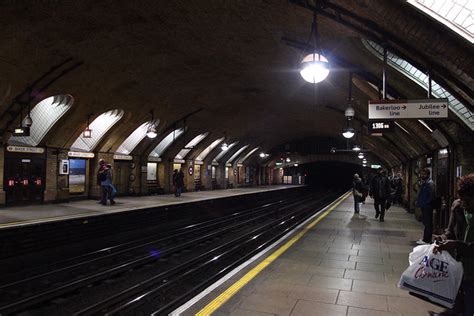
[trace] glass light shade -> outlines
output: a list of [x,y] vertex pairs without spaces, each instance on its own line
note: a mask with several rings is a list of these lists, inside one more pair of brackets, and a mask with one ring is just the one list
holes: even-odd
[[354,145],[352,149],[354,151],[360,151],[361,150],[360,146],[356,145]]
[[349,105],[346,109],[345,112],[345,118],[346,116],[348,120],[351,120],[354,116],[355,115],[355,111],[353,107]]
[[83,138],[91,138],[92,136],[92,131],[89,127],[87,128],[83,131]]
[[291,162],[291,160],[288,156],[288,158],[286,158],[286,162]]
[[368,165],[364,164],[363,163],[363,167],[366,167]]
[[355,134],[355,132],[353,128],[349,127],[345,128],[342,134],[346,139],[348,139],[352,138]]
[[31,117],[28,113],[28,115],[24,120],[24,125],[27,127],[31,127],[33,122]]
[[223,145],[221,147],[222,151],[227,151],[229,148],[227,143],[223,143]]
[[259,156],[262,158],[264,158],[266,156],[265,153],[262,152],[262,154],[261,152]]
[[314,54],[310,54],[304,57],[301,63],[301,67],[300,74],[303,78],[307,82],[315,84],[325,80],[329,73],[329,64],[327,59],[323,56],[319,54],[315,53]]
[[154,125],[150,125],[147,130],[146,136],[153,139],[154,138],[158,135],[157,134],[156,129]]
[[358,158],[361,159],[365,159],[363,153],[359,153]]

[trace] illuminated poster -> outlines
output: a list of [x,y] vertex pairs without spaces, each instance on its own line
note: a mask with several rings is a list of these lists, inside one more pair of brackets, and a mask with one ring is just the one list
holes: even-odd
[[70,193],[85,193],[86,176],[86,159],[69,159],[69,189]]

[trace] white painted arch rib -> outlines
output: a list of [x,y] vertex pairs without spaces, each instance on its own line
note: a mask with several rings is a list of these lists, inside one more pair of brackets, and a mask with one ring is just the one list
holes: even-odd
[[82,133],[71,146],[71,150],[83,151],[88,152],[93,151],[97,145],[107,132],[123,117],[124,111],[120,109],[115,109],[103,113],[94,120],[89,126],[92,132],[90,138],[85,138]]
[[175,130],[170,133],[164,138],[161,141],[153,150],[149,155],[149,157],[161,157],[162,155],[171,144],[184,132],[184,128],[180,128]]
[[[148,121],[139,126],[133,133],[129,135],[125,141],[120,145],[116,152],[116,153],[121,154],[129,155],[135,148],[146,136],[147,130],[149,125],[152,124],[152,121]],[[154,120],[155,124],[156,128],[158,126],[160,121],[158,120]]]
[[[10,136],[8,143],[12,145],[37,146],[43,139],[49,131],[72,106],[74,100],[72,96],[64,94],[50,97],[42,100],[31,109],[30,115],[33,123],[30,128],[30,136]],[[25,126],[26,116],[23,120],[23,126]]]

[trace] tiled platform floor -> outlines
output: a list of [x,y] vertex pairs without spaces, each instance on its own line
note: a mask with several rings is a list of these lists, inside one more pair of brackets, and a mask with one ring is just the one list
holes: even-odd
[[266,191],[279,190],[296,187],[298,185],[278,185],[274,186],[261,186],[249,188],[240,188],[221,190],[191,192],[183,193],[178,199],[172,194],[134,197],[117,197],[115,206],[103,206],[96,200],[86,200],[55,204],[48,204],[17,207],[6,207],[0,209],[0,229],[15,226],[26,225],[30,224],[91,216],[159,206],[200,201],[247,194],[257,193]]
[[[266,315],[322,315],[326,316],[339,315],[428,315],[428,311],[441,311],[441,308],[413,297],[406,292],[396,288],[400,275],[408,265],[408,255],[415,245],[414,241],[422,236],[422,225],[403,209],[394,206],[388,211],[383,224],[374,219],[375,213],[372,200],[361,206],[361,217],[353,216],[353,197],[350,195],[301,239],[245,286],[226,303],[219,308],[213,315]],[[234,277],[210,295],[186,311],[185,315],[193,314],[233,283],[244,273]]]

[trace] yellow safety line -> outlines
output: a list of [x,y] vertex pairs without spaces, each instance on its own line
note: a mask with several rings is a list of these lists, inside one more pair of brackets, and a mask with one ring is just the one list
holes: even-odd
[[236,293],[275,260],[300,239],[305,234],[325,217],[341,203],[345,199],[352,193],[348,192],[334,202],[331,207],[324,212],[316,219],[308,225],[273,253],[246,274],[240,279],[223,292],[196,314],[198,316],[210,315],[231,298]]

